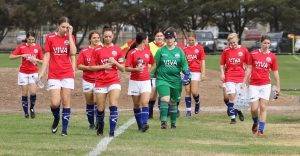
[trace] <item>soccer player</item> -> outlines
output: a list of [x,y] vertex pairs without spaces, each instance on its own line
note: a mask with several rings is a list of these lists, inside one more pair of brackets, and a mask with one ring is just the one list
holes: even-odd
[[76,60],[75,56],[77,50],[74,41],[74,36],[72,35],[73,29],[68,18],[66,17],[61,17],[58,21],[58,27],[57,32],[51,33],[46,36],[45,49],[44,59],[43,64],[39,73],[39,78],[43,77],[48,67],[48,88],[47,88],[50,92],[51,103],[50,107],[54,118],[52,126],[52,133],[56,133],[58,128],[58,124],[60,119],[60,103],[63,107],[62,112],[62,129],[61,136],[67,136],[68,125],[71,113],[71,104],[70,100],[71,92],[74,88],[74,81],[76,64]]
[[30,103],[30,110],[29,108],[31,118],[35,118],[35,112],[34,108],[36,100],[37,85],[36,84],[38,77],[38,63],[42,63],[43,55],[41,46],[35,43],[35,33],[33,32],[28,32],[26,35],[26,42],[19,45],[16,48],[10,55],[9,58],[12,59],[22,58],[22,61],[19,69],[18,78],[18,84],[21,88],[21,102],[26,119],[27,118],[29,118],[28,109],[28,94],[31,94],[29,95]]
[[124,56],[120,48],[112,43],[113,37],[114,37],[112,28],[108,27],[104,27],[102,35],[103,37],[103,48],[96,48],[94,53],[95,57],[95,61],[97,65],[93,68],[98,70],[95,83],[95,88],[97,108],[98,127],[97,131],[97,135],[103,135],[104,121],[104,114],[106,101],[107,97],[108,99],[110,114],[109,120],[110,126],[109,137],[113,137],[118,118],[118,105],[120,93],[121,92],[120,77],[118,70],[125,71],[124,62]]
[[[186,85],[190,83],[190,73],[187,61],[185,56],[181,49],[175,46],[175,35],[173,31],[166,31],[164,35],[166,40],[166,46],[164,46],[158,50],[155,56],[155,64],[153,68],[157,76],[156,83],[156,87],[159,95],[161,99],[160,110],[161,129],[166,129],[167,127],[168,104],[170,104],[170,110],[171,128],[176,128],[177,110],[177,104],[180,100],[181,93],[182,89],[182,84]],[[185,74],[181,80],[181,72]]]
[[185,86],[185,90],[186,94],[185,97],[186,111],[186,115],[187,117],[191,116],[191,95],[192,95],[195,101],[195,111],[194,109],[195,114],[198,114],[200,110],[200,106],[199,85],[199,81],[204,79],[205,75],[205,54],[203,46],[198,44],[196,41],[196,37],[195,33],[191,33],[189,34],[188,35],[188,44],[183,50],[187,59],[191,73],[191,82],[190,84]]
[[78,57],[77,62],[77,67],[78,69],[83,71],[82,84],[82,88],[85,96],[86,104],[86,113],[89,124],[89,129],[94,129],[95,127],[95,116],[96,112],[95,107],[95,102],[94,98],[96,73],[95,70],[93,70],[92,66],[95,66],[94,53],[95,48],[97,48],[101,47],[100,37],[100,33],[96,31],[92,31],[89,35],[89,42],[90,42],[89,46],[81,50]]
[[250,96],[251,108],[251,113],[253,121],[252,132],[258,136],[264,136],[265,125],[266,121],[267,114],[266,112],[269,101],[271,89],[270,71],[272,70],[273,72],[276,84],[275,85],[275,91],[279,96],[280,88],[280,81],[279,76],[277,59],[274,53],[270,52],[269,49],[271,41],[269,36],[262,36],[260,42],[261,40],[261,48],[250,53],[248,71],[247,69],[246,76],[243,83],[246,83],[250,78],[249,92]]
[[246,65],[249,55],[248,49],[240,45],[238,45],[238,37],[236,33],[232,33],[230,34],[229,34],[227,39],[228,41],[229,47],[224,49],[221,55],[220,59],[221,81],[226,84],[225,85],[226,94],[228,95],[228,99],[229,99],[228,103],[226,103],[227,107],[227,113],[231,120],[230,124],[235,124],[236,122],[236,116],[238,112],[239,114],[241,122],[245,119],[241,111],[237,111],[234,107],[234,102],[236,98],[237,93],[239,90],[245,76],[245,69]]
[[[149,43],[149,46],[152,54],[154,57],[158,49],[164,46],[165,44],[164,40],[164,36],[163,32],[159,31],[155,33],[155,40]],[[153,118],[153,110],[156,100],[157,96],[156,85],[156,76],[153,74],[151,74],[151,83],[152,89],[150,98],[149,103],[149,117],[150,119]],[[160,107],[160,100],[158,97],[158,107]]]
[[150,72],[149,71],[151,66],[154,62],[153,56],[149,48],[147,47],[148,43],[148,36],[144,33],[138,33],[136,36],[135,43],[131,46],[129,50],[126,58],[125,69],[127,72],[131,72],[128,88],[128,95],[132,96],[134,107],[133,109],[137,124],[140,131],[145,132],[149,128],[148,124],[149,112],[148,103],[150,98],[151,90]]

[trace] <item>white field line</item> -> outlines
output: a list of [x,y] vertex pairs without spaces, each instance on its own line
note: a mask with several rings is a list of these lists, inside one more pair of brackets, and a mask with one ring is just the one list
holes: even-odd
[[293,56],[296,60],[300,61],[300,58],[298,56],[294,55]]
[[125,132],[126,129],[130,127],[134,122],[135,124],[135,120],[134,118],[130,118],[129,120],[115,131],[115,137],[105,137],[102,139],[100,141],[94,149],[90,152],[89,152],[88,156],[93,156],[102,155],[100,154],[106,150],[109,143],[116,137],[120,135]]

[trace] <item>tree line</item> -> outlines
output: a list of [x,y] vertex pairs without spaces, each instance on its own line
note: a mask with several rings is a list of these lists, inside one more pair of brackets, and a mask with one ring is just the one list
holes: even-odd
[[[165,30],[170,27],[175,28],[183,32],[189,32],[193,30],[202,29],[208,25],[217,25],[221,31],[237,32],[241,36],[246,25],[252,22],[269,23],[271,31],[287,31],[293,33],[300,33],[300,1],[292,0],[0,0],[0,43],[3,39],[9,30],[19,28],[28,31],[38,31],[42,25],[52,25],[56,23],[56,19],[63,15],[69,17],[74,28],[74,35],[79,31],[83,32],[84,37],[90,29],[94,29],[100,25],[109,25],[114,26],[117,36],[123,25],[132,25],[136,30],[145,32],[149,34],[151,39],[153,33],[159,30]],[[78,40],[77,45],[79,46],[83,40]]]

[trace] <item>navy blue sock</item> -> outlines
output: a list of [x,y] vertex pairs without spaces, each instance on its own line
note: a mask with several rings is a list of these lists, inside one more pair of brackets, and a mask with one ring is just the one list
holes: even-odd
[[252,117],[254,125],[255,124],[259,123],[258,122],[258,117]]
[[153,101],[149,101],[148,105],[149,107],[149,117],[153,117],[153,109],[156,101],[155,100]]
[[97,110],[97,123],[100,129],[103,129],[104,127],[104,119],[105,115],[104,111],[101,111]]
[[142,123],[143,125],[148,123],[149,113],[149,108],[147,107],[142,107],[141,117],[142,121]]
[[200,104],[200,98],[199,94],[196,96],[193,95],[193,97],[195,101],[196,104]]
[[135,108],[133,109],[136,121],[139,128],[141,127],[142,123],[141,109],[139,108]]
[[26,114],[24,115],[28,114],[28,97],[26,96],[22,96],[21,99],[21,101],[24,113]]
[[191,111],[191,97],[185,97],[186,111]]
[[263,133],[265,128],[265,122],[263,122],[259,121],[258,126],[258,131],[262,133]]
[[35,105],[36,99],[36,94],[32,94],[34,95],[30,95],[30,109],[33,109]]
[[118,113],[117,106],[111,106],[109,107],[110,111],[110,120],[109,118],[110,125],[110,134],[113,134],[115,130],[117,123],[118,117]]
[[52,113],[54,118],[57,119],[61,118],[60,117],[60,107],[56,107],[58,108],[51,108]]
[[67,132],[67,130],[69,122],[71,112],[71,108],[63,108],[62,113],[62,132]]
[[88,121],[90,125],[94,125],[94,114],[95,116],[94,108],[94,104],[86,104],[86,113]]
[[236,112],[233,106],[234,106],[234,103],[230,102],[228,102],[227,105],[228,109],[227,107],[227,111],[228,117],[229,115],[231,119],[234,119],[235,117]]

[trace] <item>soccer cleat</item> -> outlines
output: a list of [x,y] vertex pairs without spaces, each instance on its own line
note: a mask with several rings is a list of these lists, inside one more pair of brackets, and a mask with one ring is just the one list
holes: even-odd
[[244,121],[244,116],[242,112],[243,111],[237,110],[237,113],[240,121]]
[[59,118],[55,119],[53,121],[52,128],[51,126],[52,133],[56,133],[58,129],[59,119]]
[[234,118],[235,119],[231,119],[230,124],[236,124],[236,119]]
[[114,137],[114,132],[109,132],[109,137]]
[[145,132],[149,129],[149,125],[147,124],[145,124],[141,126],[141,132]]
[[66,131],[62,131],[61,136],[67,136],[68,135]]
[[200,105],[201,104],[197,103],[195,105],[195,114],[198,114],[200,110]]
[[33,108],[31,109],[30,110],[30,116],[31,118],[35,118],[35,112]]
[[95,129],[95,125],[94,124],[90,124],[89,127],[89,129],[94,130]]
[[192,116],[191,111],[187,111],[186,113],[186,117],[191,117]]
[[257,133],[258,128],[258,124],[256,123],[254,123],[252,127],[252,133],[255,134]]
[[98,136],[102,136],[103,134],[103,126],[102,129],[100,125],[97,130],[97,134]]
[[171,129],[176,129],[176,125],[175,124],[171,124]]
[[167,122],[163,121],[161,123],[161,129],[167,129]]
[[255,135],[256,137],[265,138],[266,136],[263,132],[259,131],[257,131],[257,133]]
[[25,118],[29,118],[29,114],[25,114]]

